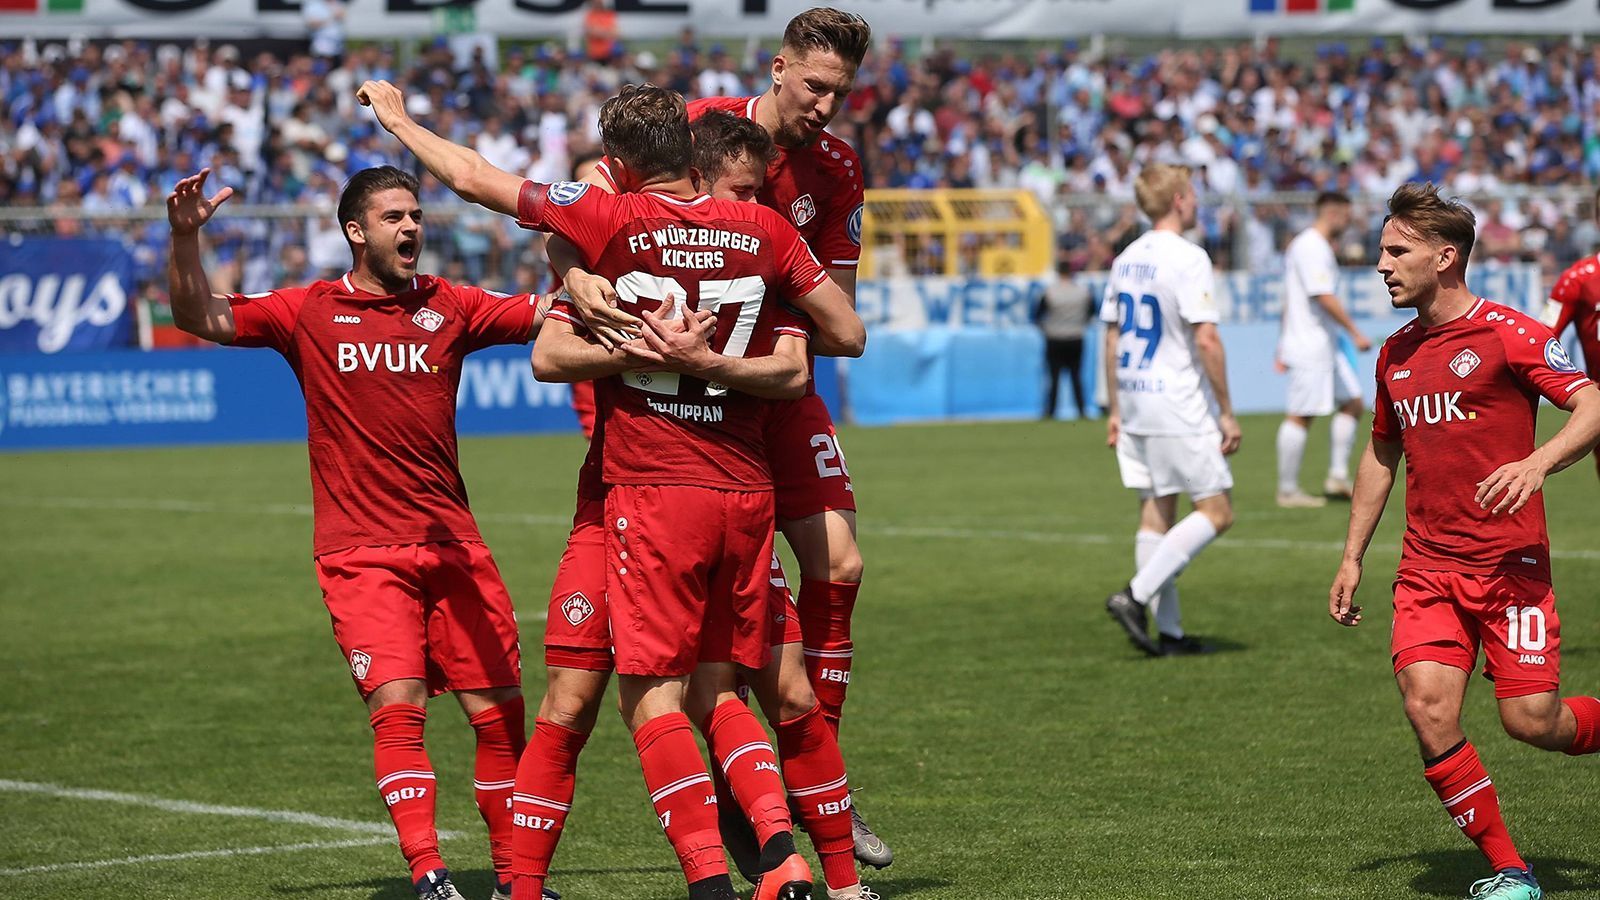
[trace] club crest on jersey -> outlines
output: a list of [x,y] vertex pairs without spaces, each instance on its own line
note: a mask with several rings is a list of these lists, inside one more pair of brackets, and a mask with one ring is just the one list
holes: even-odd
[[1449,370],[1459,377],[1465,378],[1475,370],[1481,363],[1480,357],[1473,350],[1467,349],[1462,351],[1453,358],[1449,364]]
[[1562,344],[1554,338],[1550,338],[1546,343],[1544,350],[1544,357],[1547,365],[1555,371],[1565,373],[1576,373],[1578,370]]
[[803,227],[816,216],[816,207],[811,195],[807,193],[796,199],[791,206],[791,216],[797,227]]
[[350,654],[350,664],[352,673],[356,679],[361,680],[366,678],[372,661],[369,655],[359,650],[352,650]]
[[864,203],[857,205],[849,217],[847,223],[847,231],[850,241],[859,246],[861,241],[864,207]]
[[563,181],[551,185],[548,189],[548,200],[558,206],[568,206],[578,201],[586,192],[590,186],[586,183],[578,182]]
[[446,319],[443,315],[424,306],[416,312],[412,320],[418,326],[429,332],[437,332]]
[[580,592],[575,592],[562,603],[561,609],[564,617],[569,624],[575,627],[588,619],[594,612],[594,608],[591,602]]

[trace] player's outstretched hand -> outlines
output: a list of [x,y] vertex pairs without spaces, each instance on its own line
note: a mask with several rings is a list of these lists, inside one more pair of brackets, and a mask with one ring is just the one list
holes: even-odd
[[215,213],[218,207],[234,194],[233,187],[225,187],[209,198],[204,195],[204,183],[211,172],[211,168],[204,168],[197,174],[181,179],[167,198],[169,224],[174,234],[191,234],[197,232]]
[[361,105],[370,107],[375,113],[380,125],[389,131],[393,131],[394,127],[408,118],[405,108],[404,96],[400,89],[386,80],[367,80],[359,87],[356,93],[357,100]]
[[1231,455],[1239,450],[1242,440],[1242,430],[1236,418],[1229,413],[1218,417],[1218,423],[1221,434],[1221,450],[1224,455]]
[[641,335],[641,319],[619,308],[620,299],[612,284],[604,278],[575,268],[569,272],[563,285],[585,325],[607,350],[614,350]]
[[1534,494],[1541,490],[1546,474],[1542,464],[1531,457],[1503,465],[1478,484],[1475,499],[1481,509],[1490,510],[1492,514],[1514,514],[1524,507]]
[[1354,604],[1354,597],[1362,576],[1361,562],[1347,559],[1341,564],[1330,590],[1329,601],[1329,615],[1339,624],[1349,627],[1358,626],[1362,619],[1362,607]]
[[1373,346],[1373,341],[1363,333],[1357,332],[1352,339],[1358,351],[1364,353],[1369,351]]

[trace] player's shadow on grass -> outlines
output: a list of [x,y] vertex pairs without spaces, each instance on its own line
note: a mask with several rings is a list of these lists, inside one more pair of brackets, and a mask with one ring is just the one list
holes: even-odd
[[[1420,863],[1424,869],[1411,880],[1411,887],[1418,895],[1459,897],[1471,883],[1490,874],[1482,855],[1470,849],[1428,851],[1401,856],[1376,858],[1354,868],[1355,872],[1374,872],[1397,864],[1409,866]],[[1528,860],[1547,895],[1571,891],[1600,891],[1600,865],[1578,860],[1531,856]]]

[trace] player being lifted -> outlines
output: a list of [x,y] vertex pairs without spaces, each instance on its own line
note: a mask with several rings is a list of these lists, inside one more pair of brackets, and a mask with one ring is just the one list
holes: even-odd
[[[645,324],[644,336],[614,351],[587,340],[569,308],[535,354],[535,369],[546,379],[599,378],[597,431],[604,489],[605,605],[622,686],[622,701],[662,823],[682,862],[692,897],[731,896],[708,783],[684,711],[704,712],[709,743],[763,840],[759,898],[809,896],[809,871],[794,850],[789,813],[770,745],[753,715],[732,694],[735,662],[758,680],[776,671],[768,665],[771,619],[783,612],[770,604],[771,494],[761,427],[768,404],[750,395],[795,396],[806,385],[804,331],[785,324],[782,304],[762,301],[771,293],[854,320],[856,351],[865,334],[841,290],[829,281],[792,228],[758,205],[721,202],[697,193],[689,180],[689,134],[681,98],[657,87],[627,88],[602,109],[601,130],[608,154],[608,176],[621,188],[642,193],[614,196],[582,184],[536,185],[490,167],[477,154],[444,141],[410,121],[393,86],[369,83],[359,92],[391,130],[447,185],[468,199],[518,216],[523,225],[563,233],[599,272],[615,280]],[[537,831],[558,831],[570,800],[523,796]],[[848,810],[847,785],[833,745],[834,782],[817,786],[836,816]],[[831,736],[814,707],[786,725]],[[535,893],[541,873],[519,871],[515,896]],[[704,344],[712,309],[721,317],[716,354]],[[690,320],[672,316],[675,303],[701,312]],[[846,817],[837,831],[848,862],[849,830]],[[633,372],[641,362],[678,370]]]
[[198,231],[233,193],[228,187],[208,199],[203,191],[209,169],[180,181],[168,199],[171,248],[169,287],[175,322],[187,332],[216,343],[275,349],[291,364],[305,394],[314,507],[313,553],[334,634],[371,716],[376,784],[398,833],[417,893],[428,900],[458,898],[439,853],[435,824],[435,776],[424,746],[425,701],[434,694],[454,692],[477,736],[474,784],[478,807],[488,827],[499,898],[509,896],[512,785],[525,734],[518,638],[511,600],[473,519],[458,464],[455,422],[457,388],[465,354],[495,344],[528,342],[542,322],[537,296],[501,296],[416,272],[426,239],[415,177],[387,166],[361,170],[344,186],[337,212],[353,257],[350,271],[337,280],[243,296],[211,293],[201,258]]
[[1278,481],[1277,502],[1280,507],[1321,507],[1327,499],[1306,494],[1299,486],[1300,469],[1307,440],[1307,431],[1313,418],[1333,414],[1330,426],[1330,465],[1323,492],[1328,496],[1350,497],[1349,464],[1363,402],[1361,387],[1351,363],[1340,347],[1335,329],[1347,331],[1359,352],[1370,350],[1372,343],[1355,324],[1335,293],[1338,265],[1332,242],[1350,226],[1351,199],[1338,192],[1325,192],[1316,197],[1316,219],[1289,244],[1284,259],[1285,294],[1277,361],[1289,377],[1287,413],[1277,432]]
[[[1231,409],[1224,350],[1218,333],[1211,261],[1206,251],[1181,236],[1196,220],[1198,202],[1189,167],[1157,164],[1144,167],[1135,182],[1136,201],[1154,225],[1115,258],[1099,316],[1107,324],[1104,350],[1108,393],[1108,446],[1114,447],[1123,484],[1140,495],[1139,525],[1135,536],[1136,572],[1126,587],[1110,596],[1105,606],[1138,648],[1153,656],[1201,653],[1210,649],[1182,631],[1175,578],[1201,550],[1232,525],[1231,473],[1224,457],[1238,450],[1242,433]],[[1177,520],[1178,494],[1188,494],[1195,511]],[[1148,634],[1147,608],[1155,606],[1159,641]]]
[[[1558,340],[1569,324],[1574,325],[1588,374],[1591,379],[1600,378],[1600,255],[1593,254],[1572,264],[1557,281],[1541,318],[1542,322],[1550,327]],[[1596,192],[1595,211],[1596,220],[1600,223],[1600,192]],[[1600,451],[1596,452],[1596,468],[1600,472]]]
[[[753,120],[769,133],[778,150],[756,199],[793,223],[836,282],[853,296],[864,206],[864,176],[855,150],[825,130],[845,104],[871,40],[871,27],[860,16],[824,6],[801,12],[787,23],[780,50],[771,63],[771,86],[761,96],[705,98],[688,105],[691,119],[718,108]],[[798,602],[806,662],[815,692],[836,734],[851,677],[854,652],[850,623],[864,568],[856,539],[856,504],[852,484],[829,410],[813,390],[802,399],[783,403],[768,426],[778,525],[796,556],[801,578]],[[609,342],[623,339],[638,327],[638,319],[616,305],[618,296],[609,283],[590,274],[557,244],[550,249],[553,265],[599,338]],[[891,849],[873,833],[852,804],[855,850],[858,861],[881,869],[893,861]]]
[[[1600,440],[1600,392],[1570,361],[1551,332],[1529,314],[1473,296],[1464,281],[1475,232],[1474,216],[1464,204],[1440,198],[1434,185],[1408,184],[1394,191],[1382,233],[1377,267],[1395,308],[1416,310],[1416,319],[1390,337],[1379,352],[1373,434],[1359,464],[1343,560],[1330,590],[1329,613],[1340,625],[1355,626],[1363,619],[1354,598],[1362,577],[1362,561],[1404,458],[1406,469],[1406,527],[1393,600],[1392,661],[1407,716],[1419,740],[1425,776],[1457,826],[1477,845],[1497,874],[1473,884],[1469,896],[1486,900],[1538,900],[1543,892],[1506,831],[1493,782],[1459,725],[1463,698],[1481,646],[1507,734],[1539,748],[1578,756],[1600,751],[1600,698],[1559,696],[1560,629],[1552,587],[1542,488],[1545,477],[1582,459]],[[1559,432],[1542,446],[1534,447],[1536,414],[1541,397],[1573,413]]]

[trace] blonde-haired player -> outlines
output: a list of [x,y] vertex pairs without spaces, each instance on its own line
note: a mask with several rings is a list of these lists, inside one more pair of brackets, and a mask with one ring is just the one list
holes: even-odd
[[[1156,164],[1144,167],[1135,182],[1136,201],[1154,225],[1115,258],[1099,315],[1106,324],[1105,355],[1109,406],[1108,445],[1115,449],[1123,485],[1139,493],[1140,509],[1136,543],[1136,572],[1127,585],[1107,598],[1107,609],[1136,646],[1153,656],[1198,653],[1209,649],[1182,631],[1174,579],[1197,554],[1232,524],[1231,473],[1224,457],[1238,450],[1242,433],[1232,411],[1213,289],[1212,263],[1206,251],[1182,236],[1196,221],[1198,202],[1189,167]],[[1188,494],[1195,511],[1178,521],[1177,495]],[[1148,634],[1147,613],[1154,605],[1160,640]]]

